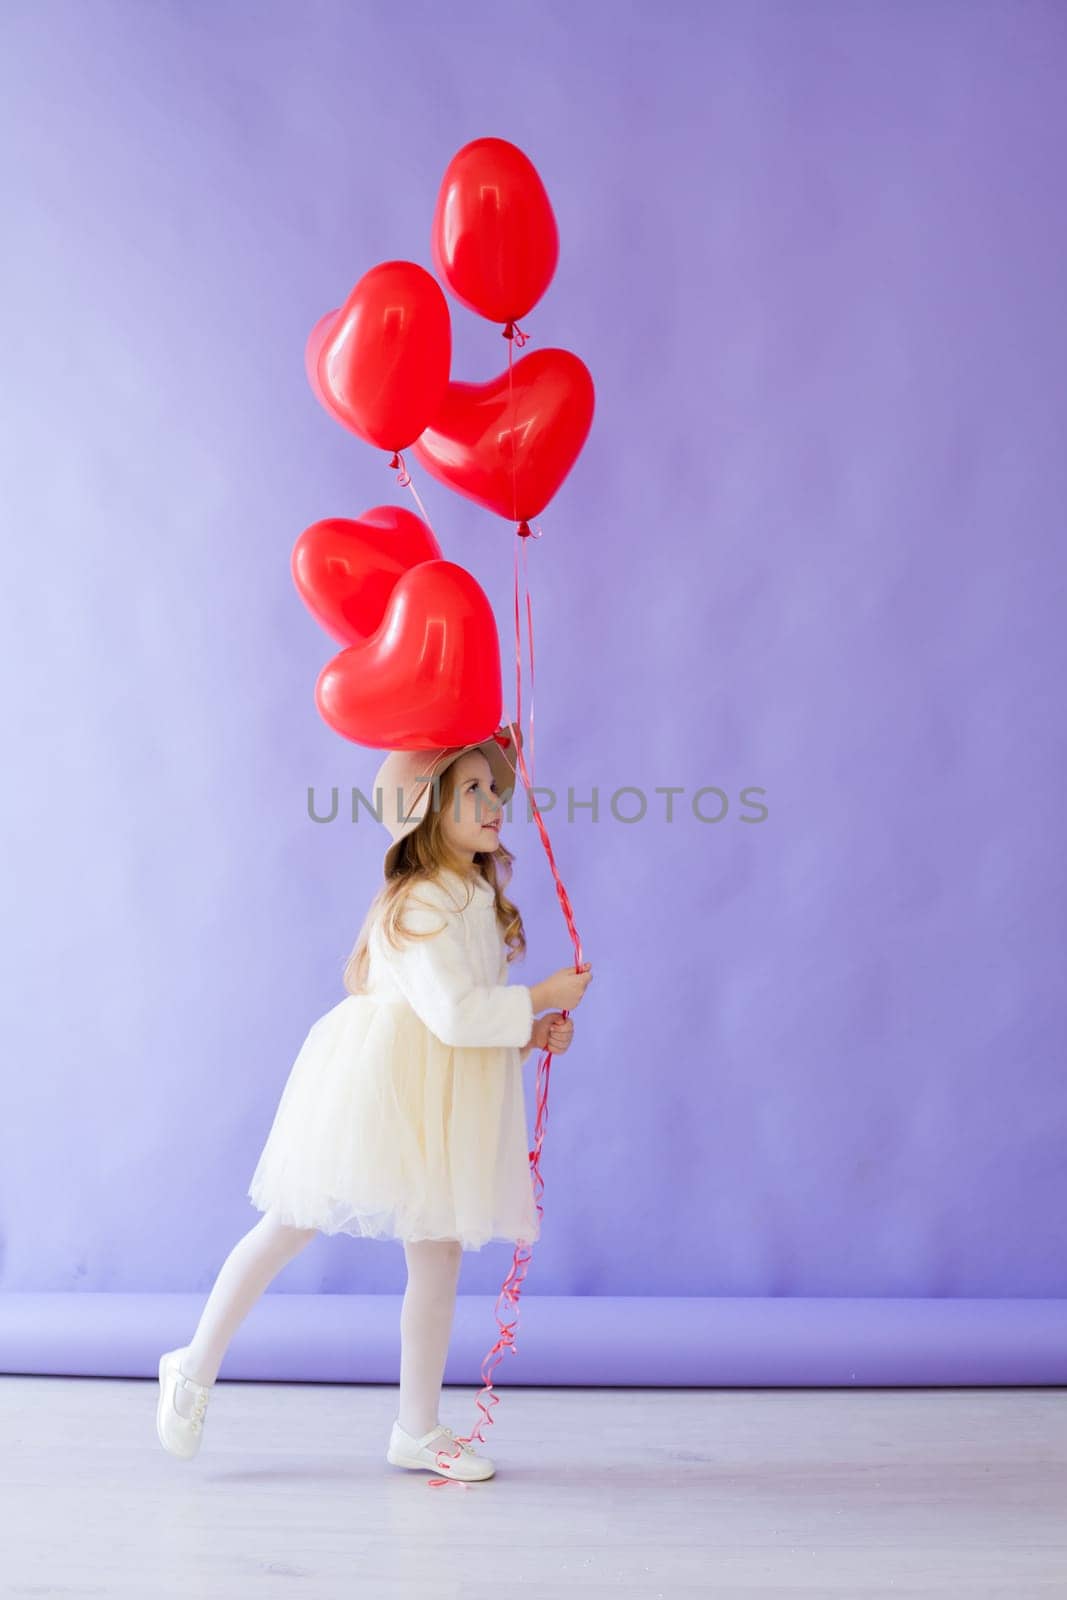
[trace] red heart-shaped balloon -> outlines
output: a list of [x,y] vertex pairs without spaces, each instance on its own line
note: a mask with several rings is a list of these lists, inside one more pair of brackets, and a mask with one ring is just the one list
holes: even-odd
[[296,539],[290,563],[295,585],[313,617],[341,644],[355,643],[370,636],[379,627],[394,587],[403,573],[419,563],[442,558],[442,552],[429,526],[405,506],[379,505],[364,513],[359,519],[328,518],[311,525]]
[[502,719],[502,691],[498,636],[493,611],[483,590],[465,568],[442,559],[419,563],[400,576],[391,593],[382,622],[372,636],[341,651],[321,671],[315,689],[316,706],[329,727],[355,743],[383,749],[412,750],[462,745],[482,740],[486,728],[496,728]]
[[346,418],[334,408],[329,397],[319,381],[318,365],[321,352],[335,320],[339,314],[340,308],[335,308],[319,318],[308,336],[305,346],[305,371],[309,384],[315,397],[327,412],[343,425],[347,427]]
[[555,494],[576,460],[590,429],[594,408],[594,385],[589,371],[579,358],[565,349],[549,348],[528,353],[512,365],[513,405],[509,400],[508,372],[483,384],[451,382],[431,423],[412,446],[413,453],[433,477],[484,507],[517,522],[537,515]]
[[304,363],[314,363],[312,386],[332,414],[368,443],[395,451],[403,450],[417,437],[438,408],[447,385],[451,359],[451,329],[447,300],[433,276],[415,262],[393,259],[371,268],[354,286],[343,306],[319,320],[308,339]]
[[431,251],[436,272],[462,303],[493,321],[506,322],[521,319],[543,296],[555,270],[559,252],[558,228],[547,192],[534,165],[520,148],[501,138],[485,137],[470,141],[450,160],[439,189],[431,231]]

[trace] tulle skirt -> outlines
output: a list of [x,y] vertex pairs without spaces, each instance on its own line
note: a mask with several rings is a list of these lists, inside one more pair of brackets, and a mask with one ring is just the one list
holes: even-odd
[[534,1242],[540,1234],[529,1159],[520,1051],[510,1047],[449,1047],[440,1042],[404,1000],[367,995],[349,995],[312,1025],[292,1067],[247,1192],[257,1210],[271,1210],[292,1225],[361,1236],[402,1239],[459,1239],[464,1250],[477,1250],[492,1239]]

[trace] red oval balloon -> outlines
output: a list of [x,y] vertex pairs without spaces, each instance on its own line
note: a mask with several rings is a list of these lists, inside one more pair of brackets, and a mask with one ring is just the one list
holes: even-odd
[[556,493],[579,455],[592,424],[595,387],[585,363],[568,350],[550,348],[530,352],[512,364],[513,411],[510,404],[507,371],[485,384],[450,382],[443,402],[432,423],[417,440],[412,452],[432,476],[475,502],[516,522],[536,516]]
[[420,434],[439,404],[448,381],[451,359],[451,331],[447,300],[433,276],[416,263],[396,259],[376,265],[359,280],[322,335],[315,364],[317,383],[332,414],[368,443],[393,451],[405,448]]
[[421,562],[442,558],[442,552],[429,526],[413,512],[399,505],[377,505],[355,520],[339,518],[324,519],[306,528],[296,540],[291,557],[291,570],[297,589],[309,610],[324,629],[342,644],[356,643],[372,634],[380,625],[393,590],[403,573]]
[[355,743],[383,749],[407,750],[452,747],[482,740],[486,728],[496,728],[502,719],[502,688],[498,635],[494,614],[484,591],[465,568],[442,559],[416,564],[398,580],[389,599],[381,625],[371,637],[340,652],[321,670],[314,695],[320,715],[332,729]]
[[465,145],[450,161],[440,185],[431,229],[431,251],[436,272],[460,302],[494,322],[518,320],[539,301],[555,273],[559,251],[558,229],[546,189],[533,163],[517,146],[500,138],[480,138]]

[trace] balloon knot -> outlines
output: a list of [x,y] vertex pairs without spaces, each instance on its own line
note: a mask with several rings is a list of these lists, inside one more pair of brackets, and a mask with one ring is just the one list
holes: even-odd
[[396,469],[400,467],[401,464],[398,452],[397,454],[395,451],[389,464],[390,469]]
[[519,537],[527,538],[532,536],[532,532],[527,521],[523,520],[519,525],[516,531]]
[[510,318],[502,332],[502,336],[509,340],[514,340],[521,349],[529,339],[530,335],[522,330],[514,320]]

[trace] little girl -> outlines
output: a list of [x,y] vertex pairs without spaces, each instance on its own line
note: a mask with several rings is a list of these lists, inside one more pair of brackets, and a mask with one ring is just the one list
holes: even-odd
[[390,752],[374,782],[391,842],[384,856],[384,876],[344,970],[345,998],[313,1024],[291,1070],[247,1192],[262,1217],[234,1247],[220,1269],[190,1344],[164,1353],[159,1362],[158,1436],[165,1449],[186,1460],[199,1450],[206,1406],[232,1333],[276,1275],[318,1232],[403,1240],[408,1281],[402,1307],[399,1405],[385,1458],[392,1464],[473,1480],[493,1476],[494,1465],[439,1422],[438,1411],[462,1253],[495,1239],[534,1242],[540,1232],[531,1176],[521,1066],[532,1049],[563,1053],[573,1038],[573,1022],[559,1014],[577,1007],[592,977],[590,965],[566,967],[533,986],[507,983],[508,964],[526,951],[521,915],[505,893],[514,857],[500,839],[500,809],[514,788],[510,733],[500,728],[488,740],[456,749]]

